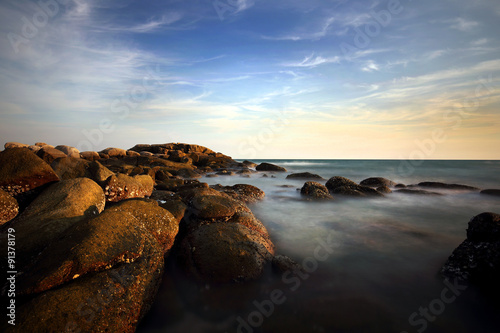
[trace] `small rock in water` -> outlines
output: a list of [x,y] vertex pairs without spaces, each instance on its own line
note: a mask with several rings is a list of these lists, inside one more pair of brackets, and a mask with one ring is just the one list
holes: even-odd
[[494,196],[499,196],[500,198],[500,189],[485,189],[480,192],[480,194]]
[[284,168],[274,164],[264,162],[260,164],[256,167],[257,172],[258,171],[270,171],[280,172],[284,172],[288,171]]

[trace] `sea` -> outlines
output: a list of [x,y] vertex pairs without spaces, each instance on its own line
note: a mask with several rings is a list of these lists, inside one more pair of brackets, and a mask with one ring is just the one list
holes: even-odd
[[466,237],[467,225],[471,218],[483,212],[500,212],[500,198],[467,191],[430,189],[445,194],[441,196],[412,195],[394,192],[379,198],[337,198],[333,201],[317,202],[303,200],[299,190],[306,181],[285,179],[289,173],[310,172],[324,177],[321,183],[334,176],[342,176],[358,182],[370,177],[382,177],[407,185],[427,181],[469,185],[483,189],[500,188],[500,161],[454,160],[254,160],[255,163],[267,162],[286,167],[287,173],[257,172],[248,178],[238,175],[199,179],[212,185],[252,184],[266,192],[265,200],[249,206],[258,219],[266,226],[279,254],[292,258],[305,269],[300,273],[266,271],[260,280],[239,285],[217,286],[194,284],[183,277],[173,260],[168,260],[166,271],[158,296],[150,311],[138,328],[137,332],[167,332],[171,333],[192,332],[270,332],[394,332],[398,333],[425,332],[500,332],[500,301],[481,286],[465,285],[461,281],[447,280],[440,274],[440,269],[452,252]]

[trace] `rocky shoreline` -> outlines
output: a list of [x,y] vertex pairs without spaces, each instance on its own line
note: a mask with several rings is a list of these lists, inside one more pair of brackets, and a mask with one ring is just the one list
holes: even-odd
[[[0,247],[8,248],[11,235],[15,235],[15,255],[12,262],[5,251],[0,255],[2,273],[15,270],[15,326],[6,323],[1,330],[7,332],[59,332],[100,331],[133,332],[152,304],[163,276],[166,257],[173,256],[187,276],[200,283],[219,285],[246,282],[259,279],[268,266],[279,272],[300,268],[290,258],[275,253],[275,247],[264,224],[254,216],[249,206],[265,198],[265,193],[253,185],[211,186],[196,179],[204,175],[218,177],[237,175],[248,177],[258,171],[264,177],[269,172],[286,172],[285,168],[269,163],[237,162],[230,157],[202,146],[178,143],[158,144],[138,144],[130,149],[108,148],[98,152],[80,152],[73,147],[36,144],[7,143],[0,156]],[[393,192],[416,195],[442,195],[441,190],[469,191],[498,197],[500,189],[480,189],[466,185],[425,182],[413,185],[398,184],[385,178],[375,177],[366,179],[359,183],[340,176],[331,177],[322,185],[323,177],[309,173],[289,174],[286,179],[305,180],[300,192],[304,200],[332,201],[340,197],[365,197],[382,198]],[[469,223],[468,238],[453,254],[443,268],[443,275],[481,282],[484,276],[499,277],[498,232],[499,215],[484,212]],[[477,256],[480,269],[475,262],[469,262],[466,270],[464,262],[478,251],[483,251]],[[4,303],[9,301],[8,292],[11,285],[7,282],[1,293]],[[470,242],[480,242],[482,250],[476,244]]]

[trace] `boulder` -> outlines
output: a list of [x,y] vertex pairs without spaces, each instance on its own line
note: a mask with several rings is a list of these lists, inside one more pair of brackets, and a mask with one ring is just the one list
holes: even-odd
[[351,180],[344,177],[336,176],[329,179],[325,185],[329,192],[333,194],[337,194],[349,196],[356,196],[360,197],[371,196],[383,196],[383,194],[372,188],[367,186],[360,185]]
[[93,178],[91,173],[89,169],[91,162],[84,159],[71,157],[62,157],[54,160],[51,164],[52,168],[61,180],[67,179],[82,178],[82,177]]
[[4,148],[6,149],[17,148],[28,148],[29,145],[16,142],[8,142],[4,144]]
[[265,195],[265,192],[254,186],[246,184],[236,184],[232,186],[216,186],[212,187],[228,195],[237,200],[241,201],[245,203],[254,203],[264,199]]
[[379,186],[381,187],[377,187],[376,190],[381,193],[386,194],[392,193],[392,190],[387,186]]
[[110,211],[115,211],[126,212],[133,216],[144,225],[147,230],[154,236],[160,245],[164,254],[168,252],[172,247],[176,236],[179,230],[179,222],[174,215],[167,210],[159,206],[157,202],[152,203],[141,200],[132,199],[123,201],[108,209]]
[[360,182],[360,185],[377,188],[377,187],[381,187],[385,186],[388,187],[392,187],[396,185],[396,183],[388,179],[381,177],[372,177],[370,178],[364,179],[364,180]]
[[332,200],[334,199],[325,186],[317,182],[311,181],[309,181],[305,183],[301,189],[300,193],[304,196],[311,199],[320,200]]
[[6,192],[0,189],[0,225],[10,221],[11,220],[16,217],[19,211],[19,206],[17,200]]
[[24,192],[29,191],[51,182],[60,180],[57,175],[49,165],[26,148],[11,148],[0,153],[0,189],[2,189],[11,195],[14,196]]
[[257,166],[257,164],[253,162],[246,160],[241,163],[246,166],[248,168],[256,168]]
[[175,179],[167,179],[162,181],[157,184],[156,189],[161,190],[172,191],[176,192],[179,187],[184,185],[184,180],[182,179],[177,179],[173,178]]
[[59,150],[65,154],[69,157],[78,158],[80,158],[80,151],[74,147],[69,146],[65,145],[59,145],[54,148],[58,150]]
[[[24,241],[16,243],[16,263],[20,268],[27,264],[32,256],[36,255],[48,245],[54,242],[65,230],[90,216],[94,216],[102,211],[105,205],[105,199],[102,189],[93,181],[87,178],[77,178],[79,179],[64,180],[51,185],[38,196],[19,217],[10,222],[10,226],[16,230],[16,238]],[[2,247],[7,241],[6,234],[0,234],[0,243]]]
[[123,157],[127,156],[127,151],[123,149],[110,147],[98,152],[101,154],[107,155],[109,157]]
[[174,216],[179,224],[184,217],[187,209],[187,206],[183,201],[180,196],[176,195],[171,197],[167,200],[164,200],[164,202],[160,202],[159,206],[167,210]]
[[286,179],[314,179],[323,180],[324,178],[316,174],[313,174],[309,172],[304,172],[300,173],[294,173],[287,176]]
[[303,271],[303,270],[302,266],[287,256],[281,255],[275,255],[272,260],[272,266],[274,271],[278,273],[284,273],[288,271]]
[[47,146],[45,146],[36,152],[37,155],[49,164],[51,164],[55,159],[63,157],[67,157],[67,155],[61,151],[57,149]]
[[495,213],[487,212],[473,217],[468,224],[467,237],[453,252],[444,265],[440,272],[449,278],[453,278],[476,283],[487,288],[488,292],[492,292],[491,287],[495,288],[498,293],[498,280],[500,277],[500,215]]
[[103,187],[106,198],[107,201],[116,202],[126,199],[133,198],[142,198],[151,195],[154,187],[154,180],[148,175],[139,175],[132,177],[119,173],[111,176],[103,183]]
[[181,254],[188,273],[202,281],[210,283],[224,283],[254,280],[260,277],[266,263],[271,261],[274,253],[274,248],[270,240],[261,234],[238,223],[212,223],[202,225],[184,238],[181,245]]
[[[3,332],[120,332],[133,333],[142,317],[147,313],[157,293],[163,272],[164,264],[163,254],[153,237],[145,233],[141,255],[134,260],[115,265],[103,271],[77,276],[57,288],[48,290],[37,295],[16,309],[16,326],[8,325]],[[112,251],[111,240],[101,238],[96,240],[104,245],[104,249]],[[90,256],[99,256],[100,248],[91,245],[88,249]],[[114,230],[108,234],[112,240],[117,240],[116,246],[122,243],[130,243],[125,239],[115,239]],[[63,263],[67,263],[67,257],[77,253],[74,251],[62,256]],[[107,228],[115,227],[121,229],[119,224],[115,223]],[[133,225],[127,225],[131,230],[135,229]],[[81,230],[89,236],[89,230]],[[54,262],[55,258],[48,258],[49,262]],[[127,219],[124,213],[120,220]],[[122,234],[120,229],[117,234]]]
[[34,145],[29,145],[31,146],[26,147],[30,150],[35,153],[37,153],[41,148],[41,147]]
[[83,158],[90,161],[94,161],[100,159],[100,154],[94,151],[85,151],[80,153],[81,157],[82,158]]
[[264,162],[255,167],[257,171],[267,171],[282,172],[286,172],[287,170],[285,168],[278,166],[274,164]]
[[41,147],[49,145],[48,144],[44,142],[37,142],[36,141],[35,146]]
[[480,192],[480,194],[494,196],[500,196],[500,189],[485,189]]
[[140,156],[140,153],[134,151],[128,150],[126,152],[127,157],[128,156]]
[[176,171],[174,171],[175,175],[179,176],[185,179],[190,179],[201,178],[201,175],[191,169],[187,168],[183,168]]
[[466,185],[456,184],[449,184],[438,182],[421,182],[417,185],[421,187],[440,189],[461,190],[475,191],[479,191],[480,189],[478,188]]
[[110,170],[97,161],[92,161],[94,162],[91,162],[88,169],[91,175],[91,178],[99,184],[101,184],[107,180],[110,177],[114,175],[114,173]]

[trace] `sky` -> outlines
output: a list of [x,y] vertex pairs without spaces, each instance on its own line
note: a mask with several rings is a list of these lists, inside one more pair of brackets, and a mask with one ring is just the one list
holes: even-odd
[[252,0],[0,0],[0,144],[11,141],[29,144],[41,142],[74,146],[83,151],[116,147],[128,149],[138,143],[184,142],[202,145],[236,158],[259,159],[500,159],[500,2],[488,0],[444,0],[440,1]]

